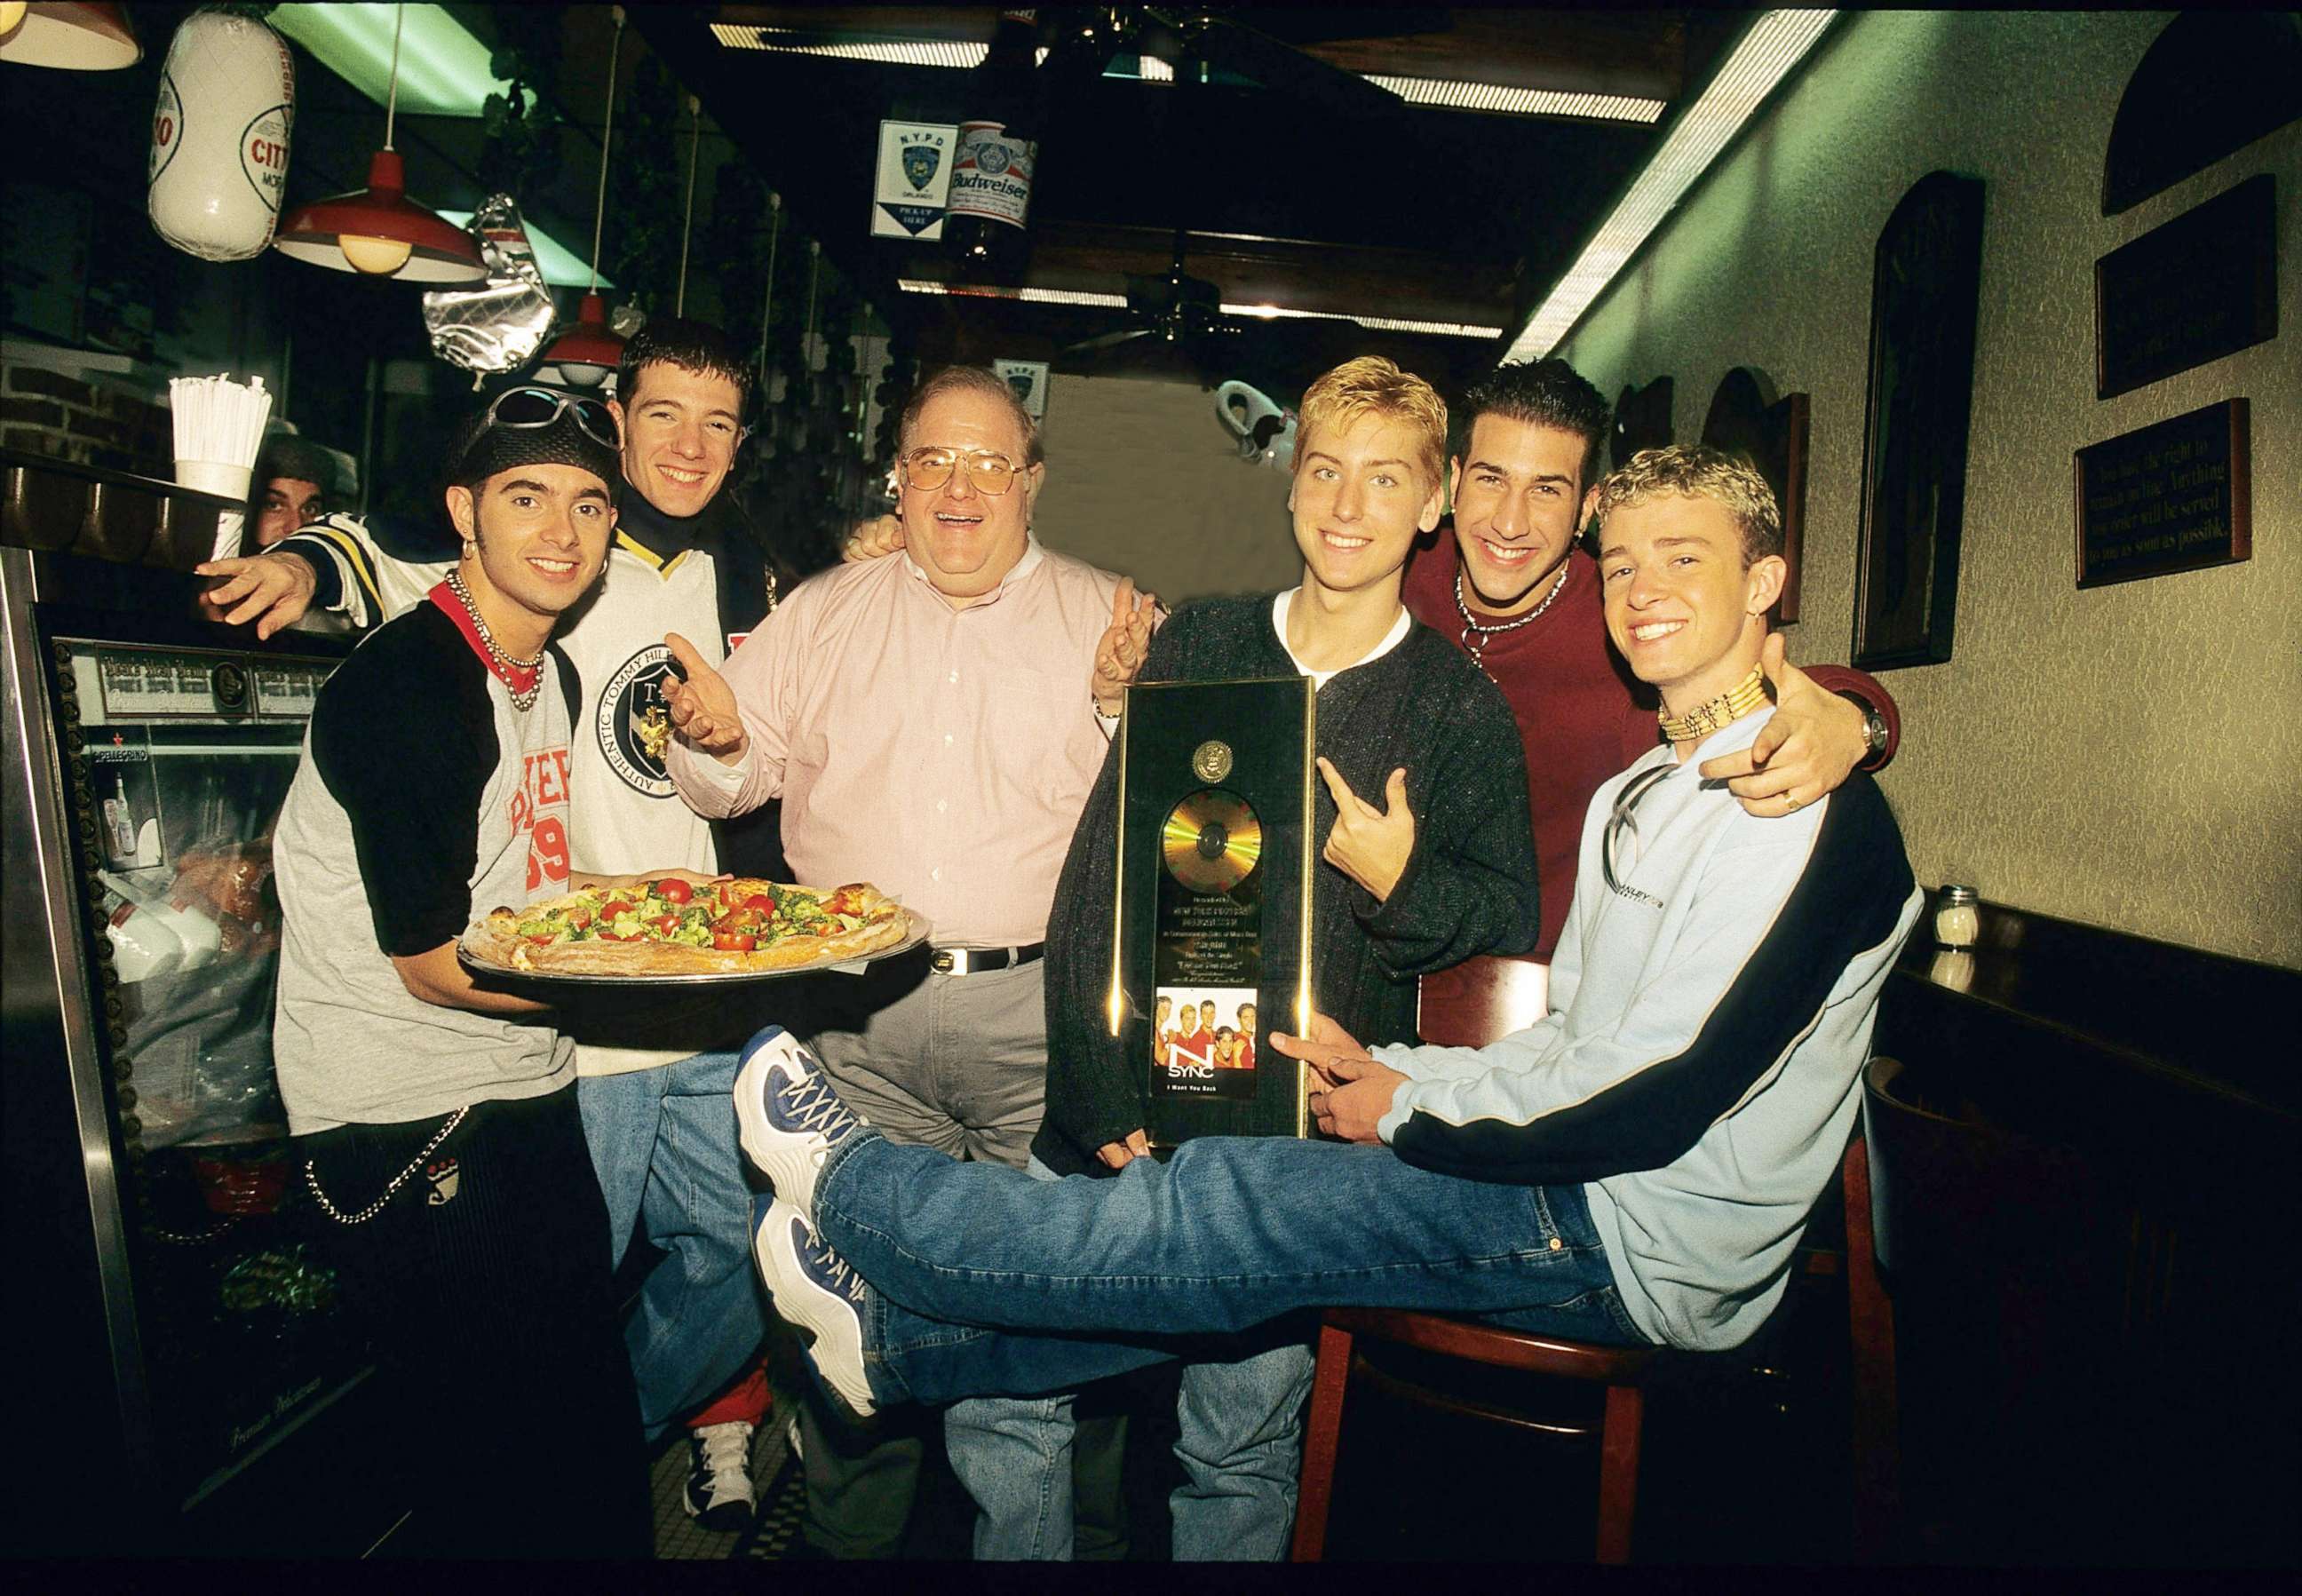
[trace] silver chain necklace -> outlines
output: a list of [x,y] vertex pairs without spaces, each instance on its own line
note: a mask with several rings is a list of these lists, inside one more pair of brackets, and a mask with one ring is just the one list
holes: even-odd
[[[524,712],[533,706],[540,691],[544,654],[541,650],[532,659],[520,659],[510,657],[495,639],[474,601],[458,571],[450,569],[446,579],[448,586],[466,609],[483,644],[506,685],[515,709]],[[516,674],[526,674],[533,679],[524,690],[514,685],[510,678]]]
[[318,1205],[329,1217],[344,1225],[357,1225],[369,1222],[378,1215],[404,1185],[464,1120],[469,1112],[469,1105],[457,1110],[417,1154],[388,1184],[379,1197],[357,1213],[347,1214],[337,1208],[321,1188],[316,1176],[315,1161],[307,1159],[305,1173],[307,1186]]
[[1459,640],[1474,662],[1491,681],[1495,680],[1483,664],[1483,652],[1489,638],[1527,626],[1543,615],[1563,591],[1571,570],[1571,560],[1562,562],[1558,577],[1550,592],[1529,613],[1500,624],[1485,624],[1474,619],[1465,595],[1463,572],[1458,565],[1454,585],[1454,597],[1465,626]]

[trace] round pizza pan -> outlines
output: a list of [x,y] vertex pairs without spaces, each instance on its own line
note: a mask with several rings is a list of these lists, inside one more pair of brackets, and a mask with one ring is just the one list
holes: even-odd
[[747,983],[837,970],[895,957],[916,949],[928,939],[931,928],[924,915],[905,908],[911,929],[902,941],[866,953],[785,968],[668,974],[658,973],[613,975],[517,969],[476,955],[466,942],[459,940],[457,946],[458,962],[469,972],[506,980],[556,987],[620,987],[670,986],[714,986]]

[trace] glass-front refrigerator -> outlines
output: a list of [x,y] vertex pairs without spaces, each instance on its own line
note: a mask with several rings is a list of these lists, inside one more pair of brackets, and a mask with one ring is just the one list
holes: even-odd
[[[389,1531],[392,1519],[375,1415],[363,1407],[370,1361],[287,1136],[269,1046],[281,925],[271,840],[317,690],[346,650],[339,640],[290,632],[268,641],[200,620],[189,573],[52,549],[0,547],[6,670],[5,1135],[20,1446],[50,1449],[25,1527],[42,1550],[357,1554]],[[37,469],[10,463],[12,508],[22,508],[16,479]]]

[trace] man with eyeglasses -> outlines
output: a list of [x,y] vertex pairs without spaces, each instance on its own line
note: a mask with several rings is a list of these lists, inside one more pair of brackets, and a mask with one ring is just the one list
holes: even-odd
[[[575,868],[613,875],[671,868],[783,878],[771,816],[723,836],[676,798],[662,760],[670,733],[660,689],[671,668],[664,634],[676,630],[714,661],[747,634],[774,602],[776,569],[724,487],[735,460],[754,375],[720,332],[704,323],[657,318],[626,344],[613,401],[534,384],[507,389],[488,407],[492,424],[512,434],[573,428],[620,458],[621,514],[600,590],[570,616],[559,636],[584,690],[568,771]],[[639,1220],[651,1243],[668,1255],[647,1275],[626,1331],[648,1436],[683,1421],[689,1433],[685,1509],[713,1530],[742,1529],[755,1506],[749,1447],[769,1399],[757,1356],[766,1324],[750,1275],[746,1222],[751,1197],[726,1109],[734,1064],[728,1045],[757,1020],[708,1003],[641,1017],[592,1004],[572,1018],[584,1122],[608,1209],[610,1262],[619,1262]],[[269,635],[312,609],[369,628],[417,603],[449,567],[390,526],[334,516],[301,530],[260,555],[198,567],[218,580],[206,601],[212,614]]]
[[[898,477],[906,557],[840,567],[802,584],[720,671],[677,636],[670,641],[688,681],[665,689],[676,736],[668,767],[683,796],[710,817],[737,816],[781,795],[784,846],[800,879],[815,883],[870,880],[929,920],[934,945],[913,955],[778,988],[793,1029],[811,1036],[833,1075],[887,1136],[1019,1169],[1040,1125],[1047,1067],[1043,956],[1051,903],[1074,827],[1111,742],[1088,689],[1096,652],[1147,635],[1148,612],[1125,581],[1038,544],[1030,524],[1045,471],[1036,424],[997,375],[958,365],[923,380],[900,416]],[[836,1557],[895,1556],[911,1506],[920,1439],[861,1432],[814,1403],[803,1404],[809,1547]],[[945,1417],[945,1450],[982,1510],[974,1544],[979,1558],[1066,1557],[1075,1550],[1071,1505],[1040,1495],[1070,1487],[1070,1466],[1046,1467],[1005,1414],[964,1404]]]
[[753,1038],[737,1099],[747,1150],[775,1187],[760,1253],[778,1313],[809,1332],[816,1372],[858,1410],[990,1391],[1045,1390],[1174,1357],[1177,1336],[1232,1332],[1298,1308],[1332,1305],[1455,1310],[1553,1337],[1719,1350],[1746,1341],[1782,1298],[1797,1239],[1853,1128],[1878,992],[1923,903],[1886,801],[1862,775],[1784,818],[1755,818],[1701,767],[1750,747],[1771,720],[1761,651],[1785,568],[1774,497],[1755,472],[1714,449],[1643,451],[1599,488],[1600,568],[1608,634],[1638,677],[1660,690],[1666,740],[1600,788],[1586,816],[1579,874],[1543,1021],[1486,1048],[1360,1045],[1323,1014],[1306,1036],[1273,1038],[1324,1078],[1310,1101],[1321,1129],[1354,1147],[1274,1138],[1194,1139],[1164,1165],[1138,1158],[1117,1180],[1039,1182],[890,1143],[856,1118],[801,1047],[772,1029]]

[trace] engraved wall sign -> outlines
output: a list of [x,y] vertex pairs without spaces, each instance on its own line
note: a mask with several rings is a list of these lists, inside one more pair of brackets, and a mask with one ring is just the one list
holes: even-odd
[[2098,259],[2096,269],[2097,398],[2109,398],[2269,340],[2278,332],[2274,178],[2261,172]]
[[2149,425],[2074,452],[2078,587],[2088,588],[2247,560],[2251,556],[2249,406],[2246,398],[2237,398]]

